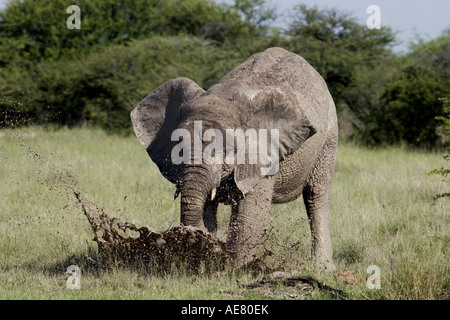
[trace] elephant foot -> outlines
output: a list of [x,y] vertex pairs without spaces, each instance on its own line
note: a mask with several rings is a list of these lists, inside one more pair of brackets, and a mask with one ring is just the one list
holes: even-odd
[[333,261],[332,261],[326,260],[328,261],[314,262],[313,262],[315,266],[323,270],[324,271],[328,272],[332,272],[336,271],[336,267]]
[[248,248],[248,250],[243,250],[239,252],[232,252],[231,257],[231,263],[230,265],[233,270],[242,270],[244,269],[255,261],[256,257],[257,248],[255,245],[255,248],[251,249],[252,248]]
[[312,263],[314,268],[318,268],[324,271],[328,272],[332,272],[336,271],[336,267],[332,258],[331,259],[332,254],[313,254]]

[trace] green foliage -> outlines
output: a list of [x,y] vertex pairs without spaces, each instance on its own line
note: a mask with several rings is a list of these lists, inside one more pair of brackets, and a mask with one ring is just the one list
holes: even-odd
[[0,82],[0,87],[15,86],[16,90],[4,90],[4,94],[0,97],[0,104],[11,119],[20,114],[19,120],[28,116],[49,123],[57,123],[65,125],[75,125],[86,122],[92,125],[98,125],[109,130],[119,131],[130,127],[129,113],[134,106],[159,85],[172,78],[184,76],[192,79],[202,86],[209,87],[228,70],[234,67],[239,62],[235,53],[212,46],[206,41],[189,37],[156,37],[148,40],[135,40],[127,46],[116,45],[107,47],[91,54],[82,59],[49,61],[38,65],[28,72],[39,82],[26,83],[27,91],[22,94],[17,90],[21,84],[20,72],[15,80]]
[[[447,98],[443,98],[439,100],[441,100],[444,105],[443,110],[444,115],[436,117],[436,119],[442,121],[441,127],[444,133],[445,134],[450,137],[450,100]],[[450,173],[450,168],[441,167],[440,169],[435,169],[428,173],[433,174],[439,175],[443,177],[443,181],[447,181],[447,183],[450,183],[450,179],[447,178]],[[447,193],[442,193],[435,196],[435,198],[450,197],[450,192],[445,192]],[[447,161],[450,161],[450,154],[447,154],[442,158]],[[450,151],[450,147],[447,147],[447,150]]]
[[383,124],[382,130],[378,131],[383,135],[385,142],[390,143],[401,141],[411,145],[417,145],[421,146],[425,145],[432,146],[437,142],[436,126],[433,118],[441,111],[441,106],[436,96],[441,92],[440,87],[439,80],[432,71],[417,65],[409,65],[401,71],[397,77],[389,83],[384,93],[385,105],[384,111],[380,116],[380,121],[378,122]]
[[281,35],[279,30],[271,25],[278,17],[276,13],[275,8],[267,7],[266,0],[235,0],[234,4],[230,6],[226,5],[222,7],[223,15],[223,21],[219,22],[223,29],[219,37],[213,38],[219,40],[224,46],[229,47],[236,51],[240,54],[242,61],[246,60],[250,55],[264,50],[269,47],[284,46],[285,42]]
[[381,119],[382,129],[372,136],[379,138],[380,133],[388,143],[400,141],[412,145],[424,147],[432,147],[438,143],[437,123],[435,117],[442,114],[442,104],[439,100],[439,97],[450,95],[450,29],[442,36],[429,42],[423,42],[414,46],[412,52],[404,58],[403,66],[387,81],[383,95],[383,108],[377,110]]
[[358,87],[358,80],[357,73],[368,73],[390,54],[387,47],[394,43],[394,33],[387,27],[380,30],[370,30],[365,26],[358,24],[354,18],[335,9],[328,9],[320,10],[316,7],[310,8],[303,4],[295,7],[294,19],[288,32],[290,37],[288,45],[290,50],[303,56],[324,78],[334,99],[339,112],[345,105],[357,113],[362,106],[354,103],[358,100],[354,96],[360,94],[347,89]]
[[[220,79],[224,74],[254,53],[262,51],[269,47],[280,46],[301,55],[323,76],[336,103],[342,136],[351,138],[366,145],[401,144],[431,148],[440,145],[442,140],[437,131],[436,116],[442,114],[442,107],[437,98],[450,95],[450,28],[440,38],[430,41],[419,40],[407,55],[397,56],[390,50],[395,41],[395,33],[388,27],[371,30],[360,24],[351,16],[334,9],[321,9],[299,5],[293,9],[291,22],[286,31],[273,26],[278,18],[275,8],[267,5],[266,0],[235,0],[233,4],[218,4],[209,0],[52,0],[12,0],[4,11],[0,11],[0,126],[54,123],[65,125],[79,125],[86,123],[117,131],[127,130],[130,126],[128,111],[149,92],[168,79],[181,76],[191,77],[206,89]],[[75,3],[81,7],[81,30],[66,28],[67,7]]]
[[[441,37],[429,42],[421,41],[412,47],[413,52],[403,57],[395,57],[389,47],[395,43],[395,34],[387,27],[371,30],[357,23],[354,18],[335,9],[320,10],[316,7],[309,8],[305,5],[296,6],[294,19],[288,32],[289,36],[288,48],[305,57],[325,79],[336,104],[342,128],[345,134],[366,145],[399,144],[431,148],[439,143],[435,118],[443,109],[437,97],[449,95],[450,88],[450,29]],[[350,123],[352,128],[348,129]]]
[[120,1],[80,0],[75,3],[81,7],[81,30],[69,30],[66,25],[68,1],[63,0],[47,1],[26,0],[20,1],[14,0],[0,15],[0,93],[0,126],[55,123],[72,126],[87,123],[115,131],[127,130],[130,126],[129,111],[152,90],[169,79],[182,76],[190,77],[206,89],[215,83],[226,73],[249,55],[274,45],[278,35],[269,36],[267,22],[274,18],[271,9],[265,9],[263,0],[252,0],[238,1],[233,6],[220,6],[208,0],[124,0]]
[[436,120],[442,121],[441,127],[445,134],[450,136],[450,100],[447,98],[440,98],[442,99],[438,99],[443,103],[443,110],[444,116],[440,116],[436,117]]
[[[66,0],[54,0],[50,1],[38,0],[13,0],[0,16],[0,33],[2,46],[13,43],[17,50],[13,53],[29,60],[39,61],[46,58],[74,58],[100,47],[112,44],[124,44],[131,40],[147,38],[157,35],[171,36],[182,35],[201,35],[203,26],[221,19],[221,12],[216,4],[207,0],[123,0],[119,1],[87,0],[70,1]],[[71,15],[66,12],[67,6],[77,4],[81,10],[81,30],[67,29],[66,20]],[[0,65],[9,62],[11,50],[7,55],[0,60]]]

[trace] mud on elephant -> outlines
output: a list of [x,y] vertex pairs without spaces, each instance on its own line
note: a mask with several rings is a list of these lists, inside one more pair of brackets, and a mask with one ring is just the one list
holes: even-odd
[[[313,262],[330,270],[334,269],[329,223],[329,197],[337,148],[338,132],[335,106],[324,79],[301,57],[280,48],[271,48],[253,56],[223,77],[221,81],[206,91],[188,78],[177,78],[164,83],[144,99],[130,114],[136,136],[164,177],[176,185],[176,195],[181,192],[181,224],[202,228],[213,233],[218,229],[216,216],[218,203],[231,204],[231,216],[226,245],[232,251],[235,268],[251,261],[263,236],[268,221],[271,204],[292,201],[303,195],[312,234],[312,252]],[[270,133],[267,138],[261,139],[262,133]],[[205,160],[206,150],[211,156]],[[266,155],[260,156],[265,149]]]

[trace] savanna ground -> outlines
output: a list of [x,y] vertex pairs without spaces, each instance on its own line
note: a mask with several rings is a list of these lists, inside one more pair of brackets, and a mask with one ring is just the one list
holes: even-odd
[[[179,225],[179,200],[172,201],[174,187],[163,178],[134,136],[122,137],[91,129],[47,130],[36,128],[0,130],[0,299],[268,299],[273,298],[322,299],[339,298],[317,289],[302,292],[297,288],[277,287],[268,291],[242,288],[236,282],[249,283],[262,276],[247,272],[239,274],[223,273],[191,276],[179,271],[161,275],[117,268],[106,271],[100,268],[101,263],[89,224],[77,203],[70,188],[76,187],[86,199],[104,208],[108,215],[141,225],[149,225],[159,230]],[[450,299],[450,199],[432,200],[435,194],[444,192],[448,187],[439,177],[425,175],[431,170],[445,165],[441,154],[406,150],[401,148],[365,149],[341,142],[331,198],[331,226],[337,273],[325,274],[310,268],[310,235],[302,198],[291,203],[272,207],[269,233],[263,247],[273,253],[264,261],[269,268],[289,270],[298,275],[310,275],[331,286],[347,293],[347,299]],[[66,268],[73,264],[81,267],[81,290],[66,289]],[[370,290],[366,287],[367,269],[371,265],[378,265],[381,271],[381,290]],[[230,207],[221,206],[219,210],[219,237],[225,240]]]

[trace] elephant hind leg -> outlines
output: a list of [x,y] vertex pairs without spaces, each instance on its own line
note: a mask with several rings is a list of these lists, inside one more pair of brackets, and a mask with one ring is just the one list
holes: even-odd
[[271,205],[274,182],[274,177],[266,177],[259,182],[249,193],[236,204],[232,205],[232,212],[227,240],[227,247],[233,254],[233,267],[238,268],[252,261],[257,252],[258,247],[265,233],[269,218],[269,213]]
[[327,270],[334,271],[335,267],[332,256],[333,254],[329,224],[329,217],[330,213],[329,204],[329,198],[331,189],[331,185],[334,169],[336,154],[337,139],[331,139],[325,146],[316,164],[307,181],[303,191],[303,197],[307,212],[312,236],[312,256],[313,264],[319,266],[323,267]]

